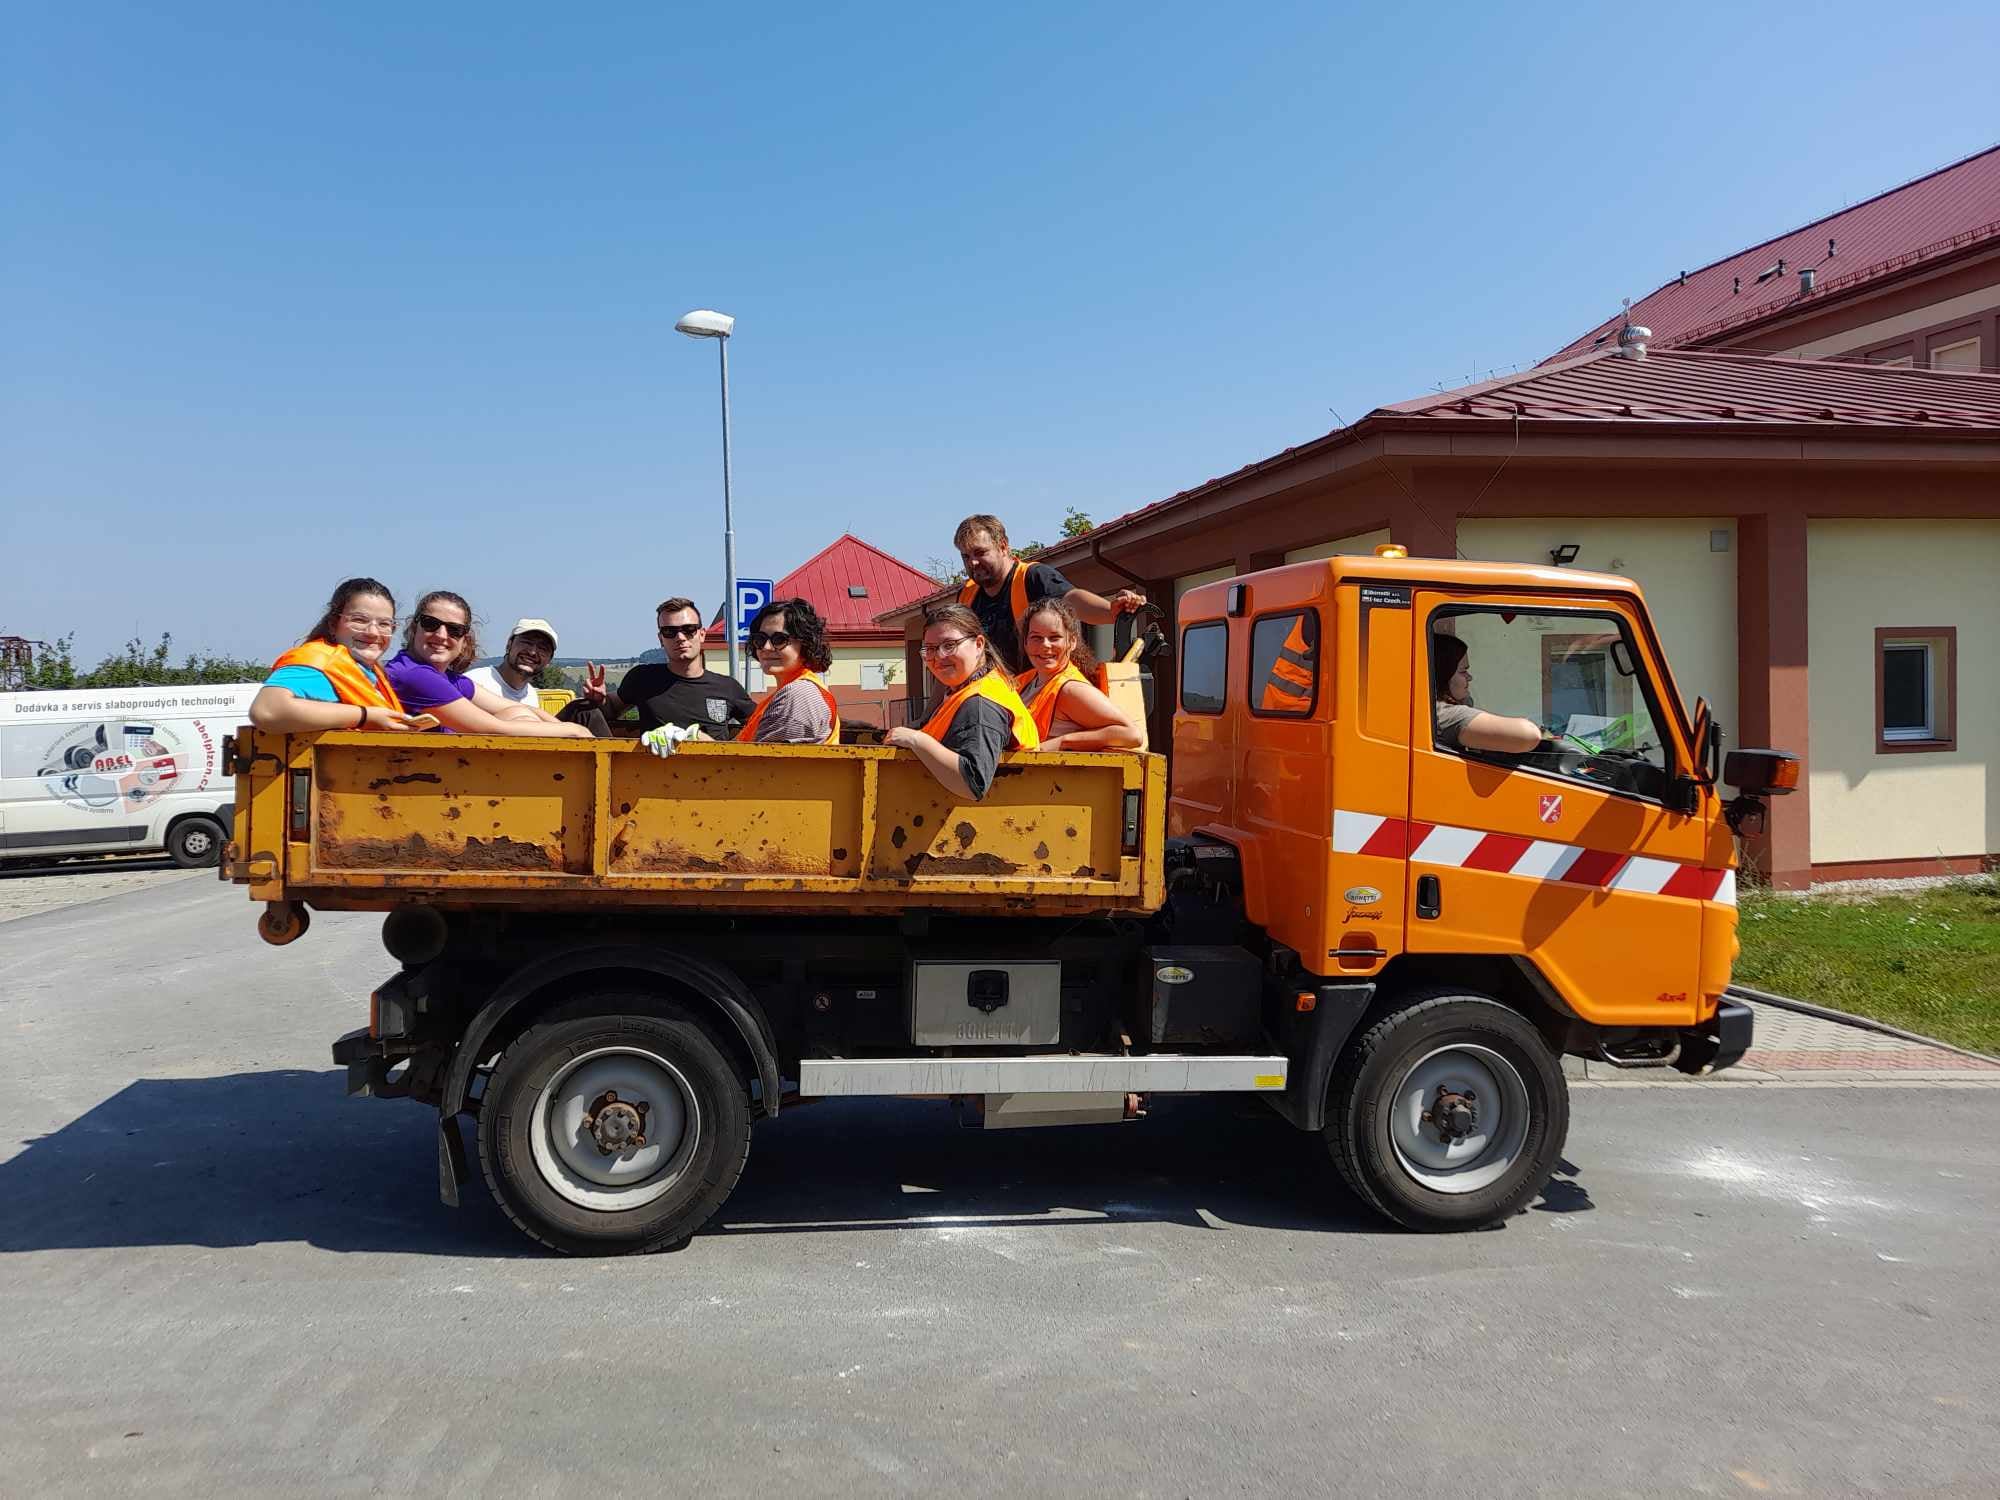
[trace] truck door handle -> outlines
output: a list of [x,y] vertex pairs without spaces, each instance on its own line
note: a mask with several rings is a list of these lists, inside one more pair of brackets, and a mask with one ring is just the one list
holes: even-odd
[[1416,915],[1421,919],[1434,920],[1441,916],[1441,892],[1439,876],[1433,875],[1423,875],[1418,878],[1416,898]]

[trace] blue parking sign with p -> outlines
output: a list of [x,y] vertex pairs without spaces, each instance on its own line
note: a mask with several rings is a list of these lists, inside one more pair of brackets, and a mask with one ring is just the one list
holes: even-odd
[[751,621],[757,612],[770,603],[774,595],[774,580],[738,578],[735,587],[735,619],[736,637],[739,642],[746,641]]

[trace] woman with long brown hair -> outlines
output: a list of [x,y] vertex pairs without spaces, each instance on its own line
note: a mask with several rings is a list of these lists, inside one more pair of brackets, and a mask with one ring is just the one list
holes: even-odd
[[394,636],[396,605],[388,587],[371,577],[354,577],[339,583],[321,616],[301,643],[281,655],[248,709],[251,722],[259,728],[283,732],[311,732],[340,729],[398,730],[412,728],[402,703],[383,669],[382,658]]
[[1016,679],[1016,685],[1037,726],[1043,750],[1108,750],[1140,748],[1144,738],[1130,719],[1092,680],[1097,664],[1082,636],[1079,619],[1065,600],[1049,598],[1032,605],[1018,623],[1018,634],[1031,669]]
[[1001,755],[1011,749],[1034,749],[1041,742],[1035,723],[993,651],[975,614],[963,605],[945,604],[927,609],[921,653],[926,666],[947,696],[921,729],[898,725],[885,733],[884,744],[912,752],[947,791],[973,801],[982,800],[989,789]]

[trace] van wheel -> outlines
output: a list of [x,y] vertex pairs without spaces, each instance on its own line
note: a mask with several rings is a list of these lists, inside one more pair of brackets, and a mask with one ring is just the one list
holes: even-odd
[[478,1143],[483,1173],[498,1202],[522,1230],[549,1247],[578,1256],[644,1253],[683,1243],[707,1222],[735,1187],[747,1157],[750,1135],[749,1091],[721,1041],[694,1012],[670,1000],[635,992],[609,992],[582,998],[522,1033],[503,1053],[478,1109]]
[[219,862],[224,841],[224,833],[219,822],[204,816],[194,816],[179,821],[169,830],[166,840],[166,849],[174,864],[183,869],[211,867]]
[[1545,1186],[1566,1138],[1570,1100],[1560,1066],[1536,1028],[1523,1015],[1485,996],[1427,991],[1372,1026],[1347,1052],[1330,1083],[1324,1136],[1337,1168],[1353,1191],[1384,1215],[1413,1230],[1438,1231],[1473,1229],[1497,1223],[1519,1211]]

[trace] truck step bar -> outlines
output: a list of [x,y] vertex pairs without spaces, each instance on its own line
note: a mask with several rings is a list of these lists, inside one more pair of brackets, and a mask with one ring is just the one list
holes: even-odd
[[800,1063],[799,1094],[816,1097],[909,1096],[974,1094],[1282,1092],[1286,1086],[1288,1061],[1285,1057],[1257,1055],[1222,1056],[1081,1054],[1044,1057],[972,1058],[912,1058],[804,1060]]

